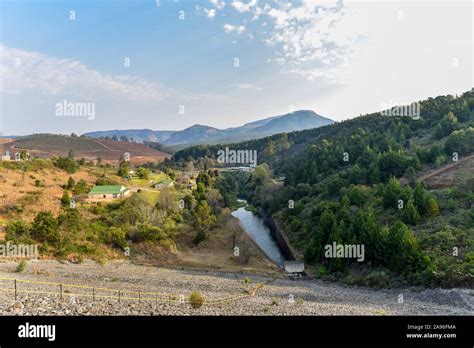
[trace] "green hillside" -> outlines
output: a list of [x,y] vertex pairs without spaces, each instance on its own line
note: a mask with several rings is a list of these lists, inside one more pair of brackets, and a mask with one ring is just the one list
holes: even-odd
[[[253,174],[229,173],[221,179],[220,188],[227,204],[232,205],[237,196],[244,197],[263,214],[271,215],[282,225],[294,247],[300,252],[316,276],[342,280],[348,283],[381,286],[390,286],[402,283],[421,284],[428,286],[473,286],[474,266],[474,173],[470,155],[474,152],[474,92],[470,91],[458,96],[441,96],[420,101],[421,118],[386,116],[376,113],[315,129],[279,134],[266,138],[227,146],[237,149],[257,150],[259,166]],[[205,156],[211,166],[221,146],[194,146],[176,153],[174,158],[178,165]],[[363,263],[354,258],[327,257],[326,245],[364,245],[365,257]],[[444,167],[454,179],[442,188],[430,187],[426,174]],[[285,175],[284,186],[273,179]],[[463,170],[458,170],[457,162],[463,164]]]

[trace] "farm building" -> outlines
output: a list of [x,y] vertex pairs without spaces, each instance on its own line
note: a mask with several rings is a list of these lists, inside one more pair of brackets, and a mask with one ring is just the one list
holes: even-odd
[[164,179],[158,182],[159,183],[154,184],[155,189],[161,189],[167,187],[172,187],[174,184],[173,180],[169,179]]
[[94,186],[89,193],[89,199],[97,200],[108,199],[118,198],[122,198],[128,195],[130,191],[126,187],[119,185],[104,185],[100,186]]

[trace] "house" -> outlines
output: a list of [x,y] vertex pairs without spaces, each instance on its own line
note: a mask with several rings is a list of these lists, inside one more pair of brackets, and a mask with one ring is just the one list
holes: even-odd
[[10,161],[11,159],[11,157],[9,151],[6,151],[4,156],[3,154],[1,157],[1,161]]
[[227,167],[220,169],[223,171],[234,171],[247,172],[249,173],[254,171],[255,169],[255,167],[249,166],[241,166],[239,167]]
[[166,178],[168,179],[164,179],[155,184],[154,185],[155,189],[161,189],[167,187],[172,187],[174,184],[173,180]]
[[121,185],[102,185],[100,186],[94,186],[88,195],[89,199],[98,200],[106,199],[121,198],[126,197],[129,193],[129,189]]
[[292,279],[296,279],[301,277],[304,273],[305,266],[304,262],[298,261],[284,261],[284,269],[288,276]]

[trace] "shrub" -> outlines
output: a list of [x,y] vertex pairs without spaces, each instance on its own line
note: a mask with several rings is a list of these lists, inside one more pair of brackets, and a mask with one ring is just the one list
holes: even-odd
[[73,173],[77,171],[78,170],[78,166],[74,160],[68,157],[58,157],[60,158],[53,159],[53,164],[57,167],[66,171],[69,173]]
[[16,268],[15,272],[20,273],[24,271],[26,266],[26,262],[27,261],[23,260],[21,261],[20,261]]
[[30,235],[30,227],[28,223],[21,221],[11,221],[6,225],[5,230],[6,234],[5,235],[5,239],[8,240],[15,240],[20,239],[26,237],[27,239]]
[[59,242],[60,236],[59,237],[57,222],[51,212],[40,211],[37,215],[34,220],[32,227],[32,232],[31,234],[33,238],[41,242],[49,242],[54,244]]
[[372,286],[378,288],[386,288],[390,287],[390,277],[388,273],[387,275],[387,272],[383,270],[374,270],[366,276],[365,280],[367,286]]
[[118,248],[124,249],[127,245],[126,238],[126,233],[121,228],[117,227],[110,227],[107,233],[107,238],[106,243],[109,243]]
[[61,203],[63,207],[69,207],[71,202],[69,194],[67,190],[64,190],[63,193],[63,195],[61,199]]
[[189,299],[190,303],[193,308],[200,308],[203,304],[205,301],[204,297],[198,292],[197,291],[193,291],[190,296]]

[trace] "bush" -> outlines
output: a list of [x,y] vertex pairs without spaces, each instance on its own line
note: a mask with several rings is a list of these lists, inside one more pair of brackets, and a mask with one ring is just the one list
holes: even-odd
[[159,241],[167,238],[166,234],[162,230],[160,227],[154,226],[147,224],[140,224],[137,228],[131,229],[128,233],[128,237],[134,242],[155,241]]
[[6,234],[5,235],[5,240],[17,240],[23,238],[29,238],[30,236],[30,229],[31,229],[28,223],[21,221],[11,221],[6,225],[5,230]]
[[53,164],[57,167],[66,171],[69,173],[73,173],[77,171],[78,170],[78,166],[74,160],[68,157],[60,157],[56,159],[53,159]]
[[196,309],[201,307],[205,301],[204,297],[198,292],[197,291],[193,291],[190,296],[189,299],[189,301],[192,307]]
[[388,273],[387,275],[387,272],[383,270],[374,270],[366,276],[365,281],[366,285],[378,288],[386,288],[390,287],[390,277]]
[[105,243],[111,244],[116,247],[119,248],[123,249],[127,246],[126,237],[126,233],[121,228],[117,227],[110,227],[103,237]]
[[60,238],[58,231],[57,221],[54,217],[51,212],[40,211],[37,215],[34,220],[31,234],[33,238],[41,242],[48,242],[54,244],[58,243]]
[[26,266],[26,262],[27,261],[23,260],[21,261],[20,261],[16,268],[15,272],[20,273],[24,271]]

